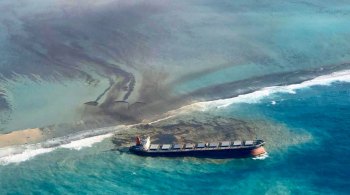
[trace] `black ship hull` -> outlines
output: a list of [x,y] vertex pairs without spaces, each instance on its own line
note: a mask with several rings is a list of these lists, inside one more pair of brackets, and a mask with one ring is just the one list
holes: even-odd
[[230,158],[243,158],[255,156],[265,153],[265,151],[261,144],[258,146],[245,147],[235,148],[229,148],[221,149],[223,148],[211,149],[204,149],[182,150],[176,150],[164,151],[160,150],[156,151],[143,150],[143,149],[137,146],[133,146],[129,148],[130,152],[134,153],[134,154],[142,156],[157,157],[186,157],[209,158],[221,159]]

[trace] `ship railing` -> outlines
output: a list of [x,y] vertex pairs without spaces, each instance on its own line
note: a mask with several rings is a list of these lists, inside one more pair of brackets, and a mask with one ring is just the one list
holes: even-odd
[[227,141],[223,142],[205,143],[194,144],[190,143],[184,144],[153,144],[149,147],[148,151],[158,151],[160,150],[165,151],[169,151],[190,150],[212,150],[223,149],[221,150],[236,148],[244,148],[248,146],[252,146],[262,144],[265,142],[262,140],[256,140],[252,141],[248,140],[249,141],[238,141],[228,142],[227,144]]

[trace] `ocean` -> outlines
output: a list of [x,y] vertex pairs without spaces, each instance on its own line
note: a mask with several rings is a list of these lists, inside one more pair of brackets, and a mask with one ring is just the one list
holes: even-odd
[[[331,83],[327,81],[321,85],[313,85],[298,88],[292,93],[278,92],[265,96],[254,96],[256,101],[252,102],[234,102],[224,107],[218,107],[218,102],[210,102],[212,106],[200,112],[210,112],[215,115],[235,117],[249,121],[264,121],[269,124],[269,128],[282,126],[298,136],[290,137],[260,134],[264,137],[272,137],[266,142],[267,155],[262,158],[220,160],[188,158],[146,158],[133,155],[126,152],[114,151],[110,138],[88,141],[91,145],[82,143],[63,148],[58,148],[48,153],[36,156],[29,160],[9,163],[0,167],[1,181],[1,194],[149,194],[153,193],[161,194],[226,193],[249,194],[343,194],[349,193],[348,178],[350,172],[347,166],[350,162],[349,158],[350,150],[347,146],[349,134],[350,84],[346,82],[335,81]],[[269,132],[276,131],[271,128]]]
[[[1,0],[0,5],[0,194],[227,194],[349,194],[350,164],[349,130],[350,125],[350,7],[348,2],[343,0],[328,1],[316,0],[285,1],[227,0],[197,0],[179,1],[157,0],[99,0],[56,1],[38,0]],[[259,157],[238,159],[154,158],[136,156],[129,153],[126,147],[132,144],[134,135],[154,135],[154,141],[171,140],[175,137],[197,139],[204,141],[215,139],[262,139],[266,141],[267,154]]]

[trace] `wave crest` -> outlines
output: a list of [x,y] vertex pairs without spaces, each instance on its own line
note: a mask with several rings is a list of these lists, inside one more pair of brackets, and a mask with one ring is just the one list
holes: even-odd
[[350,82],[350,70],[345,70],[343,71],[335,72],[327,75],[321,76],[315,78],[298,84],[294,84],[282,86],[278,86],[266,87],[251,93],[240,95],[232,98],[215,100],[211,101],[194,103],[199,107],[205,110],[209,108],[223,108],[236,103],[246,103],[250,104],[254,103],[258,103],[264,98],[277,93],[286,93],[295,94],[297,90],[314,86],[318,86],[323,85],[327,86],[335,82]]
[[[102,141],[107,138],[113,136],[112,132],[116,132],[122,129],[125,129],[129,126],[120,125],[119,126],[107,127],[83,132],[73,135],[66,136],[61,138],[54,139],[38,144],[4,148],[0,148],[0,165],[5,165],[13,163],[19,163],[30,159],[36,156],[50,152],[58,148],[65,148],[79,150],[85,147],[90,147],[94,144]],[[294,84],[283,86],[278,86],[266,87],[251,93],[240,95],[232,98],[201,102],[194,103],[166,113],[167,117],[152,122],[154,123],[159,122],[183,113],[191,111],[204,111],[210,108],[222,108],[237,103],[259,103],[261,99],[276,93],[288,93],[295,94],[296,90],[313,86],[322,85],[329,85],[335,82],[350,82],[350,70],[344,70],[315,78],[298,84]],[[252,159],[266,159],[269,155],[266,154]]]
[[16,146],[12,147],[0,148],[0,165],[6,165],[14,163],[20,163],[31,159],[39,155],[51,152],[57,149],[62,148],[78,150],[81,150],[82,148],[89,147],[93,146],[95,143],[99,143],[105,139],[113,136],[112,132],[116,132],[121,128],[126,126],[121,125],[116,127],[109,127],[92,130],[78,134],[67,136],[60,138],[53,139],[42,143],[28,145]]

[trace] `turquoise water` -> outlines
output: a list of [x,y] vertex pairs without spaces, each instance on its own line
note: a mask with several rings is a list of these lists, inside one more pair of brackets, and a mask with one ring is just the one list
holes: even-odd
[[347,194],[350,190],[348,183],[350,172],[348,168],[350,151],[349,145],[350,114],[350,83],[335,83],[330,86],[318,86],[297,90],[297,94],[276,94],[267,97],[255,104],[236,104],[214,111],[208,111],[218,115],[233,116],[247,119],[248,114],[255,120],[267,120],[271,122],[283,124],[289,129],[298,133],[306,131],[312,135],[312,139],[304,143],[277,149],[279,144],[283,143],[285,138],[268,143],[266,147],[269,151],[268,157],[262,160],[252,159],[224,160],[218,160],[187,158],[170,159],[166,158],[145,158],[109,150],[113,147],[109,139],[97,144],[90,148],[84,148],[79,151],[64,149],[58,149],[50,153],[38,156],[31,160],[16,164],[0,166],[0,194],[112,194],[181,194],[208,193],[271,194]]
[[[226,1],[219,3],[215,0],[167,1],[127,1],[123,2],[106,0],[85,2],[81,0],[76,2],[33,0],[23,1],[4,0],[0,1],[0,91],[5,90],[5,96],[0,95],[1,109],[1,119],[0,128],[3,133],[23,128],[38,127],[60,123],[78,123],[86,119],[82,116],[94,115],[97,110],[84,109],[84,102],[95,100],[108,86],[108,82],[124,75],[116,70],[110,71],[118,66],[136,78],[135,89],[128,100],[132,102],[143,101],[158,103],[163,107],[171,103],[166,97],[175,98],[179,95],[185,96],[196,90],[220,84],[276,73],[309,69],[341,64],[349,61],[350,8],[347,2],[342,0],[327,2],[319,0],[259,2],[254,0]],[[83,86],[90,77],[100,82],[99,86]],[[123,99],[107,93],[114,102]],[[40,77],[40,85],[30,81]],[[156,85],[154,92],[147,89]],[[111,110],[106,109],[101,111],[110,114]],[[118,112],[118,108],[114,108],[111,113]],[[53,97],[57,105],[52,104]],[[105,106],[111,108],[116,105]],[[39,113],[38,106],[43,113]],[[59,106],[64,104],[68,107]]]
[[[48,125],[80,121],[83,117],[84,103],[93,100],[104,90],[110,85],[107,79],[102,79],[95,85],[88,84],[86,80],[68,80],[60,82],[46,82],[43,80],[39,80],[35,82],[27,78],[20,78],[15,82],[11,81],[3,82],[7,91],[11,92],[7,100],[11,102],[12,108],[11,116],[12,120],[1,126],[6,130],[3,133],[10,131],[31,128],[48,126]],[[62,98],[68,96],[71,98]]]
[[[343,0],[329,1],[316,0],[302,1],[289,1],[223,0],[160,1],[113,1],[109,0],[93,1],[78,0],[74,2],[37,0],[19,1],[1,0],[0,8],[0,133],[18,129],[39,127],[63,123],[82,124],[97,121],[92,126],[104,127],[108,121],[118,124],[115,120],[126,111],[113,104],[123,98],[118,92],[133,89],[129,102],[147,102],[148,106],[141,112],[158,114],[165,110],[181,106],[183,102],[226,97],[277,84],[281,85],[299,82],[303,79],[349,68],[350,54],[350,7],[348,2]],[[0,194],[192,194],[196,193],[275,194],[349,194],[349,154],[350,84],[337,82],[330,85],[298,89],[295,93],[274,93],[256,101],[248,100],[217,108],[212,106],[203,113],[241,119],[257,127],[258,136],[267,141],[268,158],[262,159],[215,160],[187,158],[145,158],[110,150],[114,147],[110,139],[79,150],[59,148],[45,150],[46,154],[37,155],[30,150],[19,156],[9,155],[13,163],[3,163],[2,148],[0,152]],[[126,76],[135,78],[136,86],[117,85],[100,100],[112,103],[99,107],[86,107],[85,102],[94,100],[110,86],[112,81],[117,81]],[[57,130],[59,135],[76,131],[62,127]],[[25,155],[34,157],[26,161]]]

